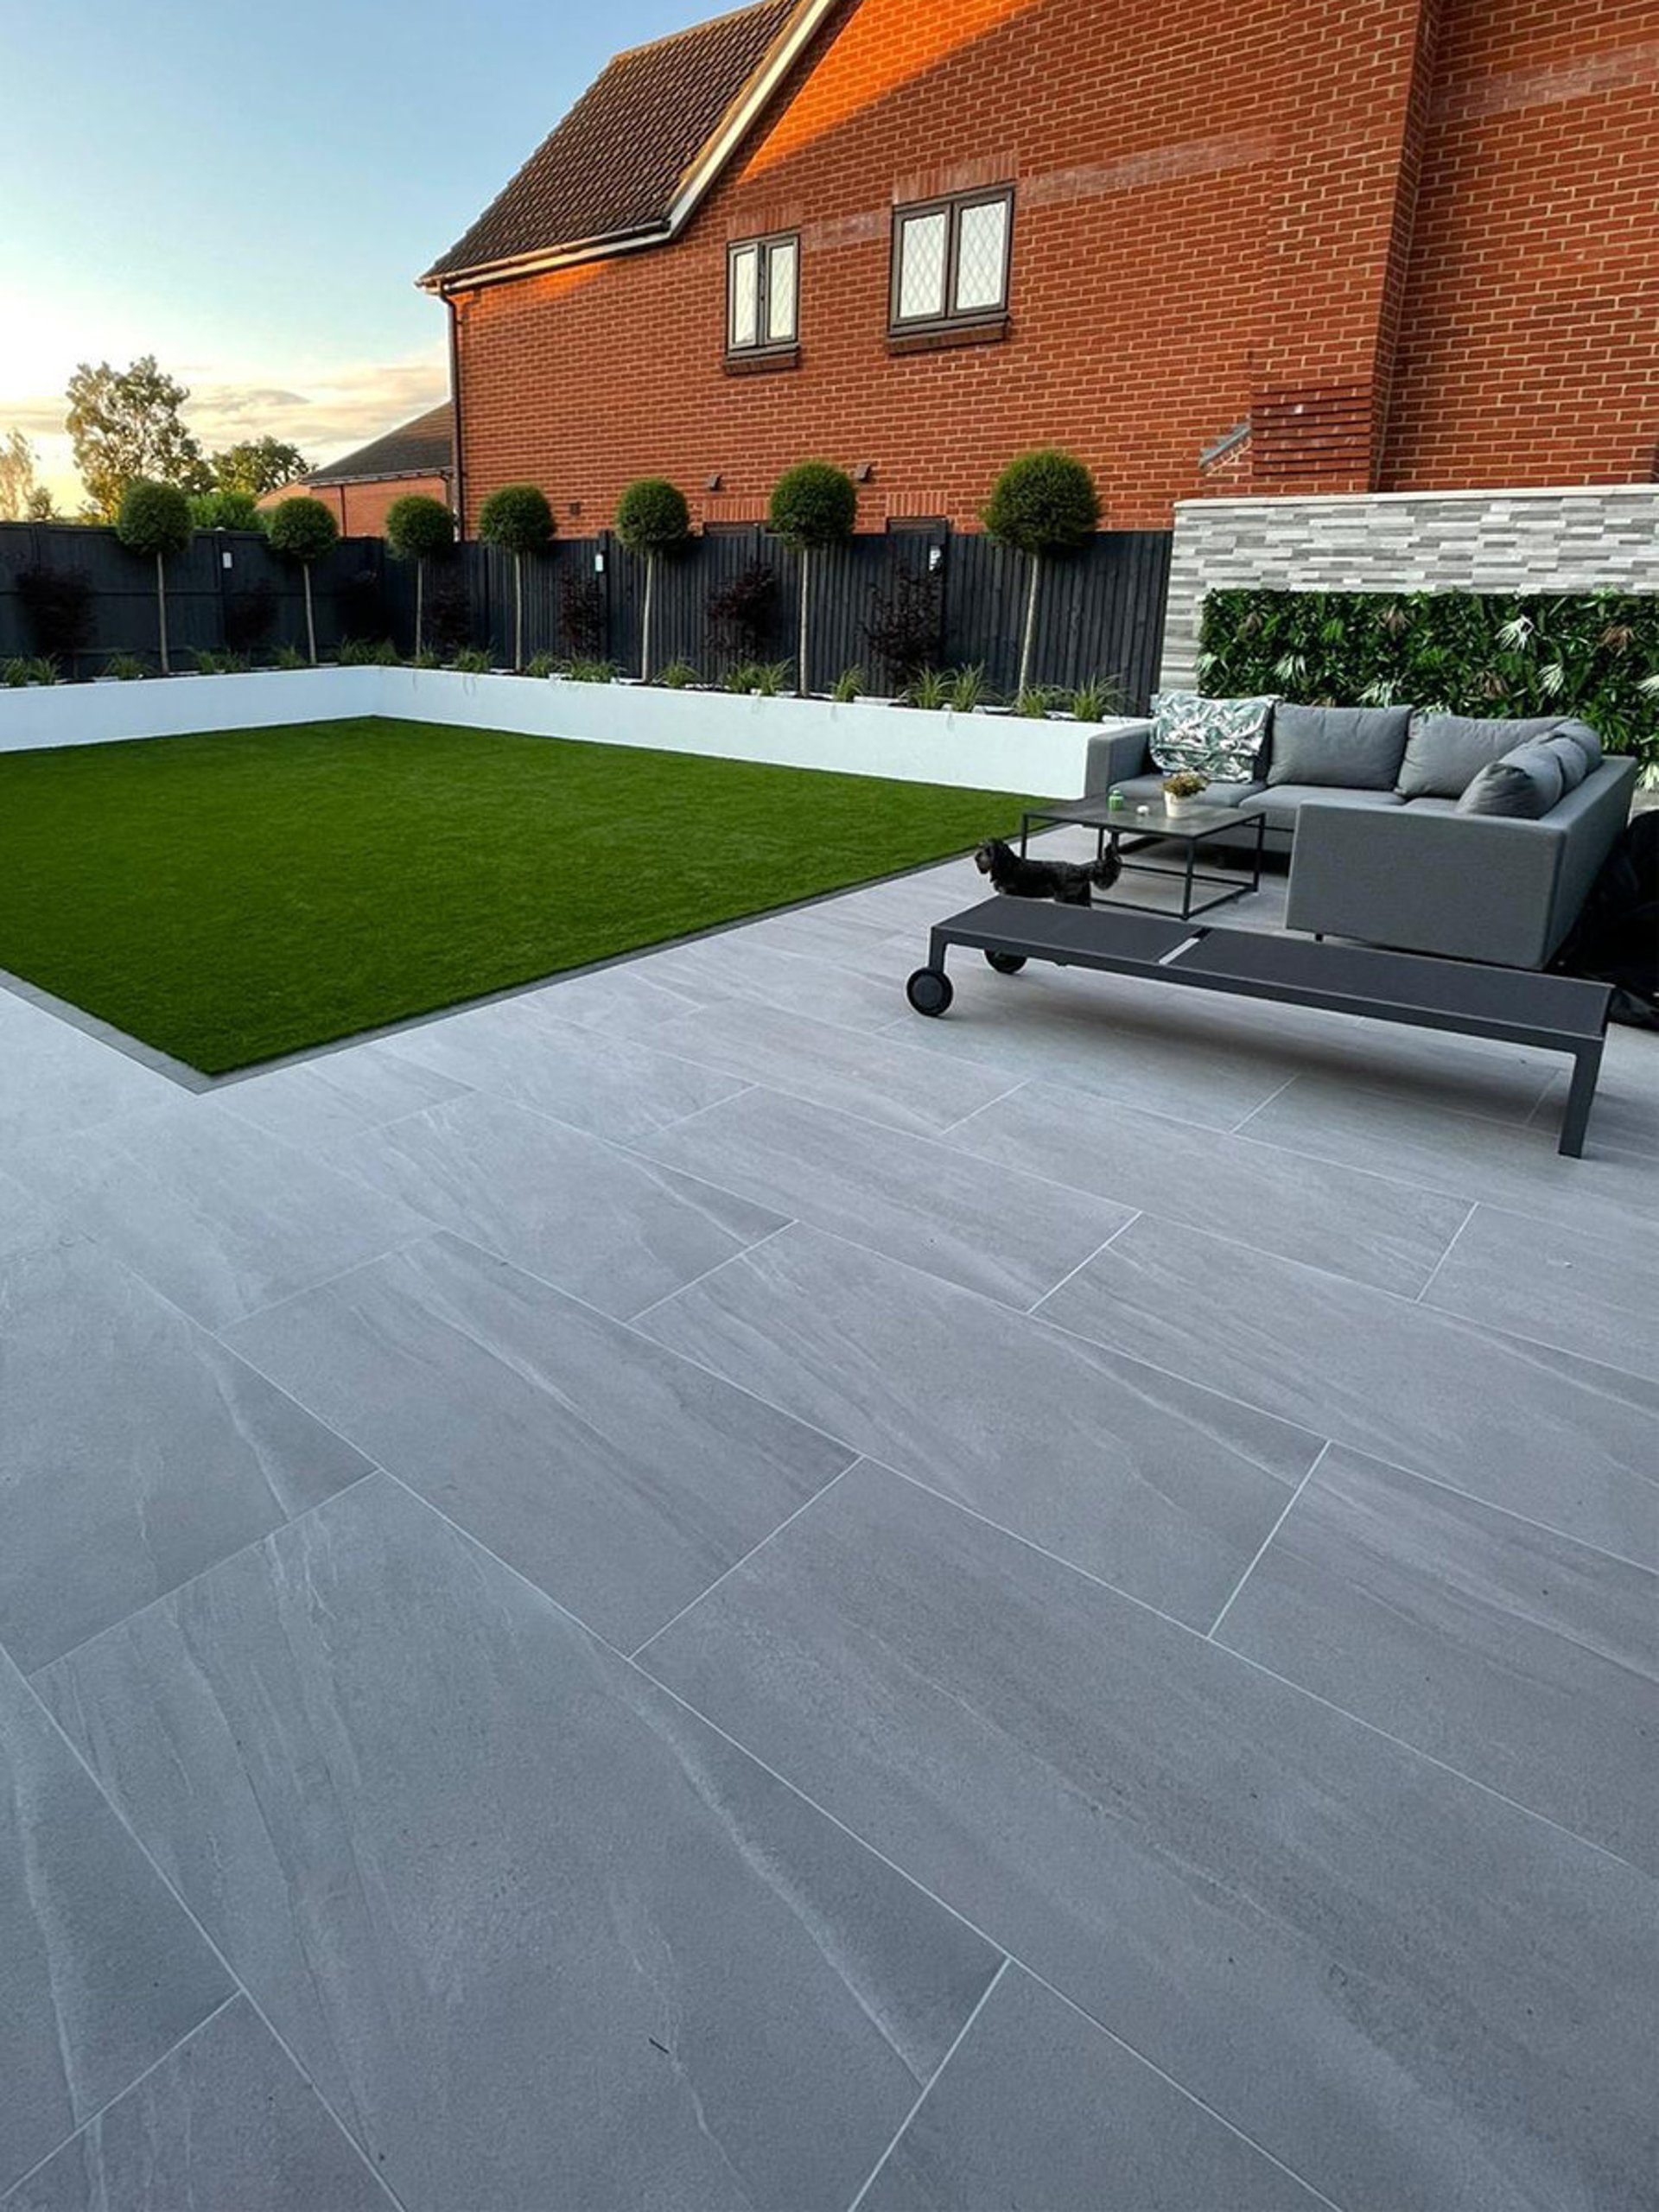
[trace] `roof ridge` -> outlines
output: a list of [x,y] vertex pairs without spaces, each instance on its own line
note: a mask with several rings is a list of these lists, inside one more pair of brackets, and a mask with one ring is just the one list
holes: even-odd
[[745,4],[724,10],[671,31],[614,51],[604,67],[606,70],[618,64],[745,16],[772,9],[776,0],[745,0]]

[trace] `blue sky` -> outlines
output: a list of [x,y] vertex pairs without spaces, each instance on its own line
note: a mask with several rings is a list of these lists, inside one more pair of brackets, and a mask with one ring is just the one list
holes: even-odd
[[613,53],[722,10],[721,0],[616,0],[603,8],[556,0],[0,0],[0,69],[7,86],[0,149],[5,289],[0,299],[0,435],[16,424],[33,439],[61,502],[79,497],[60,429],[64,382],[79,359],[125,361],[148,351],[193,388],[192,421],[208,446],[270,429],[321,461],[444,395],[444,314],[411,281],[468,224]]

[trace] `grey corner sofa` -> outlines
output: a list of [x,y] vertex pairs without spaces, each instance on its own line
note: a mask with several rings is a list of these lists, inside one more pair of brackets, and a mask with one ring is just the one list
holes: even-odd
[[[1628,816],[1637,775],[1633,759],[1603,755],[1596,733],[1572,716],[1504,721],[1420,712],[1411,708],[1306,708],[1275,704],[1249,781],[1211,784],[1207,798],[1266,815],[1265,848],[1291,855],[1287,925],[1321,935],[1516,968],[1545,968],[1567,937]],[[1162,776],[1152,760],[1150,721],[1114,729],[1090,743],[1084,796],[1100,796],[1117,785],[1132,805],[1158,797]],[[1254,846],[1255,828],[1233,833],[1233,842]]]

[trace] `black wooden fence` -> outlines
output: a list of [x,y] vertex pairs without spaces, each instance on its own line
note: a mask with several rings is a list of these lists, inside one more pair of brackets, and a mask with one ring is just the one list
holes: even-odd
[[[810,617],[813,686],[826,690],[845,669],[861,667],[867,690],[891,689],[893,677],[868,634],[881,602],[893,601],[903,577],[919,578],[938,616],[937,665],[982,667],[990,693],[1006,697],[1016,683],[1027,574],[1023,561],[981,535],[913,532],[861,536],[815,558]],[[1041,683],[1071,687],[1095,677],[1116,678],[1128,704],[1143,708],[1159,669],[1171,543],[1168,532],[1102,532],[1082,552],[1047,564],[1041,594],[1033,675]],[[798,648],[798,558],[758,525],[698,537],[658,569],[653,661],[687,660],[712,679],[741,658],[792,663]],[[59,524],[0,524],[0,662],[42,650],[16,582],[24,569],[79,570],[91,583],[92,633],[64,675],[97,675],[116,652],[155,664],[156,637],[154,563],[129,554],[109,530]],[[257,660],[305,641],[300,571],[272,553],[259,533],[210,531],[166,563],[168,621],[175,664],[188,666],[194,652],[241,648]],[[563,541],[524,565],[524,652],[588,653],[634,671],[640,658],[645,563],[604,534]],[[414,574],[376,538],[344,538],[312,572],[319,652],[330,658],[346,639],[391,639],[404,653],[414,648]],[[445,651],[471,642],[505,665],[512,653],[513,562],[493,549],[471,542],[426,566],[425,602]],[[772,619],[751,652],[717,631],[709,612],[711,594],[758,567],[774,577]],[[268,615],[257,638],[245,632]]]

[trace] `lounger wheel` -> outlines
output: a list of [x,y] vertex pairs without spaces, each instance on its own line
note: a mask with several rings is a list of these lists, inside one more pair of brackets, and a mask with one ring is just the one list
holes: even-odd
[[943,969],[923,968],[912,972],[906,984],[906,996],[912,1009],[924,1015],[937,1016],[945,1012],[952,1002],[954,993],[950,979]]
[[984,957],[990,967],[1000,975],[1010,976],[1020,972],[1027,963],[1027,957],[987,948]]

